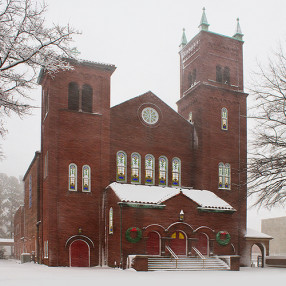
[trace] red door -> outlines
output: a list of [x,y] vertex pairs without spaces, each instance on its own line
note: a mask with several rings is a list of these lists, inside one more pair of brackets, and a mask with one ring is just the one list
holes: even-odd
[[208,255],[208,237],[207,235],[203,233],[199,233],[198,237],[197,248],[203,255]]
[[147,254],[152,255],[159,255],[160,253],[160,238],[158,233],[154,232],[150,232],[148,235],[148,238],[146,244],[146,248]]
[[75,240],[70,246],[70,266],[73,267],[89,267],[89,255],[90,255],[89,251],[89,247],[87,243],[85,241],[81,240]]
[[170,244],[171,249],[174,251],[176,255],[186,255],[186,237],[182,232],[178,231],[177,231],[172,234]]

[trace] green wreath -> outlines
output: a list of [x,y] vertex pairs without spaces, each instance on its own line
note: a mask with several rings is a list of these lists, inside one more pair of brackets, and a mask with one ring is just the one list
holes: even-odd
[[[132,227],[128,228],[125,234],[125,236],[127,240],[128,241],[132,243],[136,243],[140,241],[142,237],[142,231],[137,227]],[[134,237],[130,235],[132,233],[130,232],[135,233],[136,231],[136,236]]]
[[[218,243],[219,244],[224,246],[228,244],[229,243],[231,238],[230,234],[226,231],[219,231],[216,235],[216,240]],[[221,237],[224,236],[224,238]]]

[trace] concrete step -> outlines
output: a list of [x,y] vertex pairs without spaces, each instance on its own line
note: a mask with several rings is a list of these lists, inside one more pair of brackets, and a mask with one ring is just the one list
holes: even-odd
[[218,258],[207,258],[203,260],[199,258],[181,257],[178,259],[177,264],[175,259],[171,259],[170,257],[149,257],[148,260],[148,270],[152,271],[161,270],[177,271],[180,270],[228,270],[229,266],[224,262]]

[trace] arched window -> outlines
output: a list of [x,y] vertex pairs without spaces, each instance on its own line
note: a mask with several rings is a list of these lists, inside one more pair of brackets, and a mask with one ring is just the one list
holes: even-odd
[[82,169],[82,191],[85,192],[90,192],[91,190],[91,174],[90,167],[88,165],[84,165]]
[[193,84],[195,84],[196,80],[196,69],[193,69]]
[[126,182],[127,174],[126,169],[127,171],[127,156],[125,152],[123,151],[118,151],[116,156],[117,162],[117,176],[116,178],[117,182]]
[[230,189],[231,187],[231,171],[230,164],[225,164],[225,179],[224,186],[226,189]]
[[136,183],[140,184],[141,182],[141,158],[140,154],[136,153],[132,153],[131,158],[131,183]]
[[76,191],[77,189],[77,168],[76,164],[72,163],[69,166],[69,191]]
[[93,92],[92,87],[86,84],[84,84],[82,90],[82,111],[85,112],[92,112],[92,106]]
[[180,186],[181,184],[181,162],[179,158],[173,158],[172,163],[172,186]]
[[153,155],[149,154],[148,153],[145,157],[145,184],[154,185],[155,169],[155,161]]
[[219,188],[224,188],[224,165],[223,163],[219,163]]
[[226,163],[228,164],[219,163],[219,188],[222,189],[231,189],[231,169],[230,164]]
[[226,108],[222,108],[221,111],[221,129],[224,130],[228,130],[228,112]]
[[230,84],[230,69],[227,67],[224,68],[223,77],[223,83],[228,84]]
[[79,88],[78,84],[74,82],[70,82],[68,88],[68,109],[73,110],[79,111]]
[[218,82],[222,82],[222,70],[221,66],[217,65],[216,68],[216,81]]
[[109,211],[109,234],[113,234],[113,208],[111,207]]
[[166,157],[164,156],[160,156],[159,159],[159,185],[165,186],[168,185],[168,161]]

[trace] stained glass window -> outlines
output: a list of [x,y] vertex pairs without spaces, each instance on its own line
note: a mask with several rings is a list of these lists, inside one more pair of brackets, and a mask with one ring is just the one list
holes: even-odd
[[221,126],[222,130],[228,130],[228,112],[226,108],[222,108],[221,111]]
[[131,158],[131,183],[141,183],[141,158],[139,154],[137,153],[132,153]]
[[90,192],[91,190],[91,183],[90,179],[91,181],[90,167],[88,165],[84,165],[82,169],[82,181],[83,179],[82,186],[82,191],[85,192]]
[[168,185],[168,161],[166,157],[165,156],[161,156],[159,159],[159,185],[163,185],[164,186]]
[[118,151],[117,154],[117,176],[116,180],[119,182],[126,182],[127,172],[126,173],[127,165],[127,157],[126,153],[122,151]]
[[73,163],[72,162],[69,166],[69,190],[72,191],[76,191],[77,189],[77,166]]
[[219,163],[219,188],[222,189],[230,189],[231,187],[231,169],[230,164],[227,164]]
[[227,189],[230,189],[231,179],[231,171],[230,166],[229,164],[225,164],[225,183],[224,187]]
[[153,155],[147,154],[145,157],[145,184],[154,185],[155,165],[154,167],[155,163]]
[[109,211],[109,234],[113,234],[113,208],[111,207]]
[[172,186],[180,186],[181,182],[181,162],[179,158],[173,158],[172,163]]

